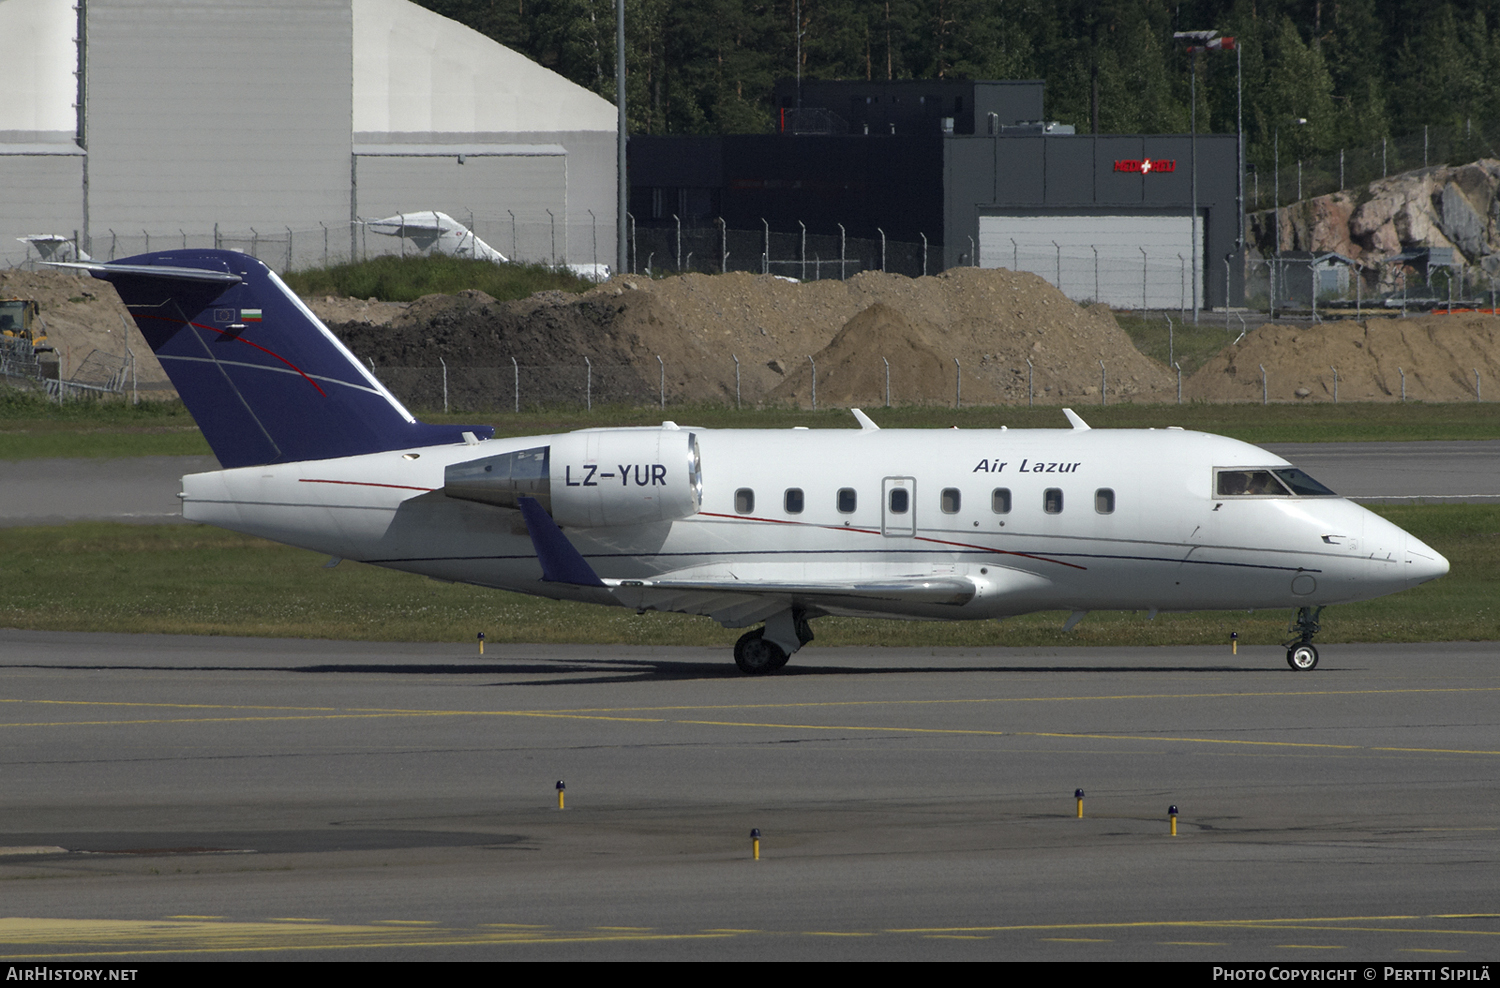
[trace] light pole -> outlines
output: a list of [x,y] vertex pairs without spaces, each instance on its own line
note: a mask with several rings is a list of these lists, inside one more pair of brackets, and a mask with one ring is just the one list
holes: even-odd
[[617,261],[615,272],[622,274],[626,271],[629,256],[627,248],[628,191],[627,152],[625,25],[624,9],[626,0],[616,0],[616,39],[617,133]]
[[[1242,77],[1239,73],[1238,47],[1233,37],[1219,37],[1218,30],[1175,32],[1174,39],[1188,42],[1187,50],[1190,55],[1191,95],[1191,171],[1192,205],[1190,236],[1192,240],[1193,268],[1193,319],[1196,325],[1199,318],[1199,277],[1197,172],[1196,167],[1196,84],[1198,56],[1201,52],[1233,50],[1237,51],[1237,106],[1242,100]],[[1243,176],[1242,143],[1242,111],[1238,111],[1240,115],[1237,124],[1237,144],[1241,149],[1238,153],[1238,186],[1239,238],[1243,242]],[[1229,284],[1225,284],[1225,304],[1227,309],[1229,297]]]

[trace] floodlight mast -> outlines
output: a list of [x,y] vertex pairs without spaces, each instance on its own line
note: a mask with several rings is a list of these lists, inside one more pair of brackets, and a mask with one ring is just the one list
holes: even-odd
[[628,202],[626,96],[626,74],[624,0],[616,0],[616,35],[617,135],[617,255],[616,273],[622,273],[627,270],[628,262],[627,218]]
[[[1193,319],[1197,324],[1199,316],[1198,204],[1196,160],[1196,97],[1197,57],[1201,52],[1235,50],[1237,54],[1237,106],[1242,104],[1242,76],[1238,54],[1239,49],[1233,37],[1220,37],[1217,30],[1174,32],[1174,40],[1189,42],[1186,49],[1190,56],[1191,88],[1191,167],[1192,211],[1190,235],[1192,243],[1194,278],[1193,283]],[[1243,125],[1241,112],[1237,120],[1237,164],[1238,178],[1239,246],[1243,247]],[[1230,287],[1226,277],[1225,294],[1225,307],[1228,311]]]

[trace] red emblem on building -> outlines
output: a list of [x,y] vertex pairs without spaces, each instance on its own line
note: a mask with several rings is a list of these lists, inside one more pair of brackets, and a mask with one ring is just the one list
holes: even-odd
[[1115,161],[1113,170],[1117,172],[1139,173],[1148,174],[1153,172],[1162,173],[1175,172],[1176,159],[1146,159],[1124,159]]

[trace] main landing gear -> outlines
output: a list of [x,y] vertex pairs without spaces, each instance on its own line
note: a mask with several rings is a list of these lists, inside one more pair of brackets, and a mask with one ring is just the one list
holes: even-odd
[[1294,671],[1309,671],[1317,667],[1319,659],[1318,651],[1312,643],[1313,636],[1320,630],[1319,617],[1323,608],[1302,607],[1298,610],[1289,624],[1288,631],[1295,633],[1295,637],[1286,642],[1288,664]]
[[734,649],[735,662],[739,669],[747,675],[761,675],[774,672],[785,666],[791,656],[814,637],[803,611],[788,610],[767,620],[765,627],[752,630],[739,638]]

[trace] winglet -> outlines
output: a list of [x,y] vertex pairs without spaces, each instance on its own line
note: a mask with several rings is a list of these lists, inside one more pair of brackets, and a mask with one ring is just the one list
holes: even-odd
[[543,571],[543,581],[597,587],[605,585],[578,551],[563,534],[553,520],[534,498],[522,496],[516,499]]
[[851,408],[851,412],[859,423],[862,431],[878,431],[880,427],[861,410],[857,408]]
[[1070,408],[1061,409],[1074,430],[1089,430],[1091,427],[1075,412]]

